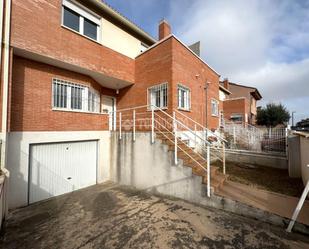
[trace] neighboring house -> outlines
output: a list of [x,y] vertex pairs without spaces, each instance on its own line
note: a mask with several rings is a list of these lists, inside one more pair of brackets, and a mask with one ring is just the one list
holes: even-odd
[[228,98],[223,102],[224,118],[231,121],[254,125],[256,123],[257,105],[257,101],[263,99],[257,88],[252,87],[238,84],[229,82],[226,78],[224,81],[220,82],[221,86],[230,91]]
[[300,131],[309,131],[309,118],[305,119],[304,119],[298,122],[297,123],[295,127],[292,127],[292,129]]
[[223,105],[225,100],[226,101],[229,97],[229,96],[231,93],[224,85],[220,84],[219,87],[219,94],[220,106],[219,110],[220,108],[220,127],[224,127],[225,118],[224,114],[224,110]]
[[1,79],[1,137],[3,144],[1,151],[1,167],[6,167],[10,172],[10,208],[22,206],[51,197],[46,188],[54,188],[54,195],[58,195],[111,179],[108,167],[110,160],[110,128],[115,126],[114,119],[109,119],[108,113],[113,110],[150,104],[160,107],[172,114],[173,110],[178,109],[201,124],[217,130],[219,123],[219,74],[172,34],[169,24],[163,20],[159,26],[159,40],[154,39],[144,31],[104,3],[98,0],[77,1],[65,0],[42,1],[22,0],[6,0],[0,11],[4,18],[4,24],[0,32],[3,43],[1,51],[2,64]]

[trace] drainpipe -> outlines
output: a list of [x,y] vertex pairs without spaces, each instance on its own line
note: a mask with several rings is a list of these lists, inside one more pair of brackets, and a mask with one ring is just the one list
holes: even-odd
[[207,129],[205,134],[206,138],[207,141],[208,137],[208,88],[210,83],[208,80],[205,84],[205,88],[204,86],[205,92],[205,100],[206,98],[205,102],[206,100],[205,106],[206,104],[206,127]]
[[[3,19],[4,5],[4,1],[2,0],[0,0],[0,65],[2,65],[1,60],[2,62],[2,42],[3,26]],[[0,70],[1,72],[1,68]]]
[[5,3],[4,24],[5,24],[4,28],[3,47],[3,67],[2,80],[3,78],[2,85],[3,90],[2,93],[2,128],[1,132],[2,134],[2,138],[1,159],[1,169],[5,168],[6,164],[7,138],[8,132],[7,134],[8,102],[9,75],[10,61],[9,63],[10,57],[10,32],[11,10],[11,0],[6,0]]

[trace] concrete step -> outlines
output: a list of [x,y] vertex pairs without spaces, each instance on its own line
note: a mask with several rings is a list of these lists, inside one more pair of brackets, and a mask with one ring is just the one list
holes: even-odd
[[[188,147],[189,146],[182,144],[177,145],[181,148],[180,150],[178,147],[178,152],[184,151],[188,153],[195,153],[192,148]],[[175,149],[174,144],[171,145],[170,144],[168,150],[170,151],[174,151]]]

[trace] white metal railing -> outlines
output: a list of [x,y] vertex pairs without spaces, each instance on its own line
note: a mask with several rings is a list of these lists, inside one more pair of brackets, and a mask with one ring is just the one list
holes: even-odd
[[[146,105],[118,110],[109,115],[116,117],[116,122],[114,126],[115,130],[119,131],[119,139],[122,139],[122,135],[123,131],[129,131],[133,133],[133,141],[136,141],[136,131],[151,131],[151,143],[154,143],[155,133],[163,134],[174,146],[174,161],[176,165],[178,162],[178,151],[182,151],[186,155],[202,169],[205,171],[207,179],[207,194],[210,198],[210,147],[211,145],[209,141],[204,137],[190,129],[187,125],[178,120],[176,116],[175,110],[172,115],[158,107],[151,105],[152,106]],[[183,146],[190,150],[203,159],[205,159],[204,155],[197,151],[196,151],[179,138],[179,132],[182,132],[185,131],[184,135],[189,140],[198,141],[205,146],[201,149],[206,153],[206,168],[186,151]],[[173,139],[169,138],[166,134],[173,134]]]
[[250,125],[245,125],[232,122],[225,122],[225,126],[223,127],[223,131],[227,137],[228,143],[228,148],[236,150],[245,150],[259,152],[263,152],[277,154],[282,154],[286,155],[287,151],[287,138],[288,132],[287,128],[260,128]]
[[[196,131],[201,130],[207,134],[209,135],[207,136],[212,136],[216,138],[221,142],[227,142],[223,137],[215,133],[206,127],[205,127],[191,118],[179,111],[175,109],[175,113],[181,116],[183,122],[188,123],[184,120],[188,120],[193,123],[195,132]],[[186,125],[189,126],[188,124]]]
[[[225,148],[227,141],[226,139],[221,136],[221,135],[217,134],[206,127],[202,125],[193,119],[189,117],[183,113],[175,109],[176,117],[176,118],[181,119],[182,122],[192,129],[194,129],[195,134],[199,133],[203,134],[203,137],[205,137],[205,140],[209,141],[211,145],[212,150],[211,151],[211,156],[218,160],[222,162],[223,172],[225,175],[226,173],[226,167],[225,152]],[[198,142],[195,138],[194,143],[195,147],[199,146],[198,145]],[[211,138],[215,138],[216,141],[212,141]]]

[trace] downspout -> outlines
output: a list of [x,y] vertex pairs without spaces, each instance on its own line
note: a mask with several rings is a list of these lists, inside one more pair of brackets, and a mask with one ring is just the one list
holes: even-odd
[[11,0],[6,0],[5,3],[5,14],[4,18],[5,20],[4,24],[5,24],[4,28],[3,53],[3,67],[2,80],[3,78],[2,85],[3,90],[2,101],[2,136],[1,157],[1,169],[5,168],[6,166],[7,143],[7,139],[8,135],[7,131],[8,105],[8,97],[9,75],[10,61],[9,63],[10,57],[10,35],[11,13]]
[[[3,19],[4,5],[4,1],[2,0],[0,0],[0,65],[2,65],[2,42],[3,26]],[[1,67],[0,70],[1,72]],[[1,78],[0,80],[1,82]]]

